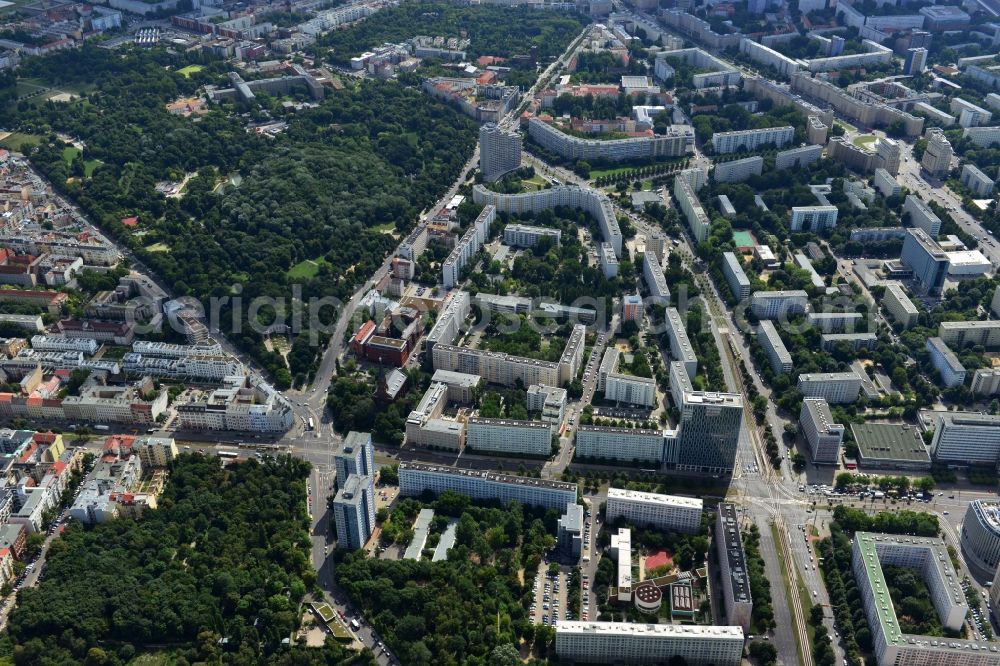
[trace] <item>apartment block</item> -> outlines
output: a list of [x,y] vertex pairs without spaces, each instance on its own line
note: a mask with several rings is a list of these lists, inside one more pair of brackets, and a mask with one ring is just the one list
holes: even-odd
[[704,242],[708,237],[711,223],[698,198],[695,189],[686,178],[677,176],[674,181],[674,195],[687,220],[692,235],[696,242]]
[[530,385],[527,391],[527,408],[529,412],[537,412],[541,414],[541,420],[551,425],[554,432],[558,430],[565,416],[565,410],[567,402],[567,391],[561,388],[539,385]]
[[922,229],[907,229],[907,235],[904,240],[900,259],[903,265],[913,270],[915,278],[925,292],[931,295],[940,295],[949,269],[949,258],[937,242]]
[[663,157],[678,157],[687,154],[694,145],[694,135],[691,127],[681,126],[672,126],[666,135],[644,136],[621,139],[590,139],[579,137],[565,133],[546,118],[532,117],[528,123],[528,134],[543,147],[568,159],[577,160],[606,160],[615,162],[622,161]]
[[882,196],[888,198],[900,194],[902,190],[901,186],[898,182],[889,172],[879,167],[875,172],[872,182],[873,186],[877,189]]
[[560,659],[575,663],[611,663],[634,664],[664,663],[677,656],[692,666],[738,666],[742,655],[744,635],[741,627],[664,624],[642,624],[611,622],[588,622],[566,621],[559,623],[556,629],[556,652]]
[[966,128],[984,126],[988,125],[992,117],[992,113],[985,109],[969,102],[961,98],[956,97],[951,100],[950,109],[951,113],[957,117],[959,125]]
[[661,431],[653,430],[606,427],[602,426],[580,425],[576,433],[576,456],[586,459],[636,461],[654,463],[658,466],[662,462],[664,437]]
[[552,238],[554,246],[559,246],[561,239],[561,231],[557,229],[518,224],[508,224],[504,230],[504,244],[513,247],[533,247],[543,238]]
[[790,231],[819,231],[837,226],[838,208],[829,204],[820,206],[796,206],[792,207],[790,226]]
[[452,344],[456,339],[465,320],[471,312],[471,298],[467,292],[455,290],[448,294],[433,326],[425,338],[425,346],[428,351],[432,351],[435,343]]
[[928,144],[921,161],[921,167],[934,177],[945,177],[951,169],[951,161],[954,154],[952,146],[945,136],[943,131],[937,128],[930,128],[926,133]]
[[334,498],[332,509],[336,525],[337,545],[340,549],[358,549],[363,548],[373,533],[375,525],[375,502],[373,477],[351,474],[346,479]]
[[1000,558],[1000,503],[992,500],[977,499],[969,503],[962,525],[960,544],[966,563],[979,573],[991,579],[995,576]]
[[762,320],[759,325],[757,338],[767,354],[772,371],[776,374],[791,372],[793,365],[793,361],[776,328],[771,320]]
[[609,487],[606,508],[606,519],[609,524],[622,515],[631,525],[642,526],[650,526],[669,531],[694,534],[700,531],[703,503],[701,499],[620,489]]
[[745,631],[749,631],[753,605],[745,553],[740,531],[737,508],[734,504],[723,502],[718,505],[713,538],[721,571],[721,582],[723,599],[725,607],[725,619],[730,624],[739,626]]
[[978,147],[989,147],[1000,142],[1000,126],[994,126],[990,127],[978,127],[965,129],[963,133],[963,138],[967,138]]
[[740,301],[742,301],[749,297],[751,285],[740,260],[732,251],[723,253],[722,271],[727,281],[734,296]]
[[917,308],[909,298],[900,284],[896,282],[889,282],[886,286],[882,304],[893,320],[901,325],[904,330],[916,325],[919,312]]
[[752,176],[761,175],[763,167],[763,157],[757,156],[714,164],[713,178],[717,182],[735,183],[744,181]]
[[807,314],[807,321],[810,326],[818,328],[824,333],[831,333],[847,331],[853,331],[856,326],[860,324],[863,317],[862,313],[852,312],[811,312]]
[[290,405],[284,397],[262,379],[252,377],[232,376],[223,383],[223,387],[212,390],[193,390],[184,401],[175,403],[182,428],[194,430],[226,430],[250,432],[285,432],[292,426],[293,413]]
[[940,235],[941,221],[935,213],[920,199],[914,195],[907,195],[905,199],[902,211],[904,216],[908,214],[910,223],[914,226],[921,229],[934,240]]
[[377,476],[377,469],[374,456],[374,449],[370,433],[350,431],[336,450],[334,454],[334,463],[338,485],[347,479],[350,475],[367,476],[373,477]]
[[772,68],[780,75],[787,77],[803,68],[803,63],[799,60],[790,58],[767,46],[753,41],[745,37],[740,40],[740,52],[746,55],[753,61],[766,67]]
[[540,421],[526,421],[472,417],[466,422],[466,445],[469,449],[482,452],[547,457],[551,454],[551,424]]
[[672,359],[683,363],[689,377],[693,379],[697,372],[698,360],[687,333],[685,324],[677,308],[667,308],[665,313],[667,326],[667,332],[670,348],[670,353]]
[[982,414],[981,413],[935,413],[936,425],[931,446],[931,454],[934,461],[962,466],[972,464],[995,465],[1000,457],[1000,417]]
[[132,445],[132,450],[140,459],[143,468],[158,468],[167,467],[171,461],[177,457],[178,451],[174,438],[167,437],[139,436]]
[[973,394],[979,396],[992,396],[1000,393],[1000,369],[986,368],[981,368],[974,371],[970,387]]
[[574,502],[566,505],[566,511],[560,518],[557,525],[557,548],[562,552],[570,556],[574,562],[578,561],[582,554],[583,547],[584,521],[584,510],[583,506]]
[[605,399],[613,402],[648,407],[656,407],[656,379],[626,375],[615,372],[606,376],[604,392]]
[[954,353],[940,337],[931,337],[926,340],[926,347],[930,355],[931,362],[940,375],[942,384],[946,387],[951,387],[963,384],[966,377],[966,370]]
[[401,496],[419,496],[428,491],[436,495],[446,491],[452,491],[481,501],[496,501],[503,505],[515,501],[525,505],[564,510],[567,504],[575,504],[577,500],[577,484],[526,477],[521,477],[486,471],[437,466],[411,462],[401,462],[398,471]]
[[906,634],[902,632],[883,572],[883,566],[890,565],[914,569],[922,578],[930,594],[932,603],[942,625],[953,630],[959,630],[969,609],[957,574],[952,566],[944,542],[940,539],[857,532],[854,537],[852,567],[872,637],[876,662],[880,666],[919,664],[930,666],[949,666],[955,664],[974,666],[995,666],[1000,663],[1000,655],[991,651],[988,643],[953,638],[938,640],[933,637]]
[[643,257],[643,277],[651,296],[659,303],[669,304],[671,295],[667,285],[665,277],[661,267],[659,259],[654,251],[647,249]]
[[487,204],[463,235],[444,262],[442,268],[442,283],[446,289],[450,289],[458,284],[462,270],[483,245],[489,237],[490,227],[496,217],[496,207]]
[[827,401],[822,398],[804,398],[800,412],[799,423],[802,432],[809,445],[814,464],[837,464],[839,460],[839,454],[846,428],[841,424],[834,422]]
[[759,320],[781,318],[797,314],[804,314],[808,309],[809,302],[807,293],[802,290],[757,291],[751,295],[750,310]]
[[1000,320],[993,320],[985,321],[974,320],[970,321],[948,321],[939,323],[938,337],[942,339],[945,344],[955,349],[960,349],[969,345],[980,345],[986,347],[993,347],[1000,346]]
[[995,181],[990,178],[973,164],[964,164],[961,171],[960,182],[964,185],[972,192],[974,196],[983,197],[990,196],[993,192],[995,185]]
[[875,333],[865,332],[859,332],[855,333],[826,333],[820,335],[821,348],[826,351],[830,351],[840,344],[848,344],[854,352],[862,349],[874,350],[877,342],[877,337]]
[[[775,169],[780,170],[792,168],[805,168],[822,158],[823,150],[823,145],[810,145],[778,152],[775,157]],[[810,120],[816,119],[813,116]]]
[[726,154],[741,151],[751,151],[756,150],[762,146],[771,145],[782,148],[794,139],[794,128],[790,126],[781,127],[723,132],[714,132],[712,139],[712,144],[716,154]]
[[822,373],[800,374],[798,378],[797,387],[805,398],[824,398],[829,404],[836,404],[851,403],[857,400],[861,387],[861,379],[853,372],[836,372],[832,373]]
[[596,219],[604,240],[612,245],[617,256],[621,254],[622,236],[614,208],[608,197],[597,191],[581,187],[559,186],[532,192],[516,194],[502,194],[491,191],[481,185],[475,185],[473,189],[473,200],[480,205],[489,205],[495,207],[497,211],[519,215],[530,213],[537,213],[560,206],[564,206],[583,210]]
[[495,181],[503,175],[520,167],[521,160],[522,142],[520,135],[516,132],[501,129],[495,123],[488,123],[481,126],[479,134],[480,158],[480,169],[486,181]]
[[694,74],[692,83],[696,89],[734,86],[739,84],[741,77],[740,70],[727,62],[699,48],[686,48],[657,53],[656,66],[659,70],[655,73],[662,79],[666,79],[660,73],[666,71],[663,66],[667,66],[667,59],[676,58],[697,69],[698,73]]

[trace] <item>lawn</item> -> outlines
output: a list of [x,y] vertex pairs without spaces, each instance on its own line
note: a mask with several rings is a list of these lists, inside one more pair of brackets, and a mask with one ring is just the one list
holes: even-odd
[[290,268],[286,274],[289,278],[296,279],[303,279],[307,280],[313,278],[318,274],[322,260],[318,261],[312,260],[305,260]]
[[36,145],[41,142],[41,137],[30,134],[15,132],[7,135],[0,140],[0,145],[8,149],[20,152],[23,152],[24,148]]
[[522,184],[526,191],[535,191],[544,189],[548,182],[548,181],[541,176],[537,174],[530,178],[522,180]]
[[626,167],[620,167],[608,169],[596,170],[590,170],[590,178],[593,180],[601,177],[620,174],[620,173],[629,172],[634,170],[638,167],[631,166]]
[[146,247],[145,250],[148,252],[169,252],[170,250],[169,246],[161,242],[160,243],[156,243]]
[[63,150],[62,155],[63,159],[67,164],[71,164],[82,151],[78,148],[72,146],[68,146]]
[[856,146],[870,151],[873,150],[873,146],[878,137],[871,135],[859,135],[851,142]]
[[190,76],[199,72],[205,68],[202,65],[192,64],[178,70],[177,69],[178,73],[182,75],[186,78],[190,78]]

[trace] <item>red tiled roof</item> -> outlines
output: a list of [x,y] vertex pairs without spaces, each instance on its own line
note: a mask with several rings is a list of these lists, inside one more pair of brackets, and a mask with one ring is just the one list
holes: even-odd
[[138,223],[138,216],[131,216],[120,219],[122,224],[127,227],[136,227]]

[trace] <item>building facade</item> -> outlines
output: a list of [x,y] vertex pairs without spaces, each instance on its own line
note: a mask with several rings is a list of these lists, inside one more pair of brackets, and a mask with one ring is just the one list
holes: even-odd
[[638,526],[651,526],[670,531],[695,534],[700,530],[703,503],[701,499],[620,489],[616,488],[608,488],[606,519],[609,524],[622,515],[630,524]]

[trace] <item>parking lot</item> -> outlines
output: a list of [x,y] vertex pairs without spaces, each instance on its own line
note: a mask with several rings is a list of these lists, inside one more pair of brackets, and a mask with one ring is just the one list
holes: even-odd
[[569,577],[567,572],[561,571],[555,576],[550,575],[547,568],[543,565],[536,576],[535,585],[535,597],[530,610],[533,621],[537,624],[556,626],[561,621],[573,619],[567,607],[567,589]]

